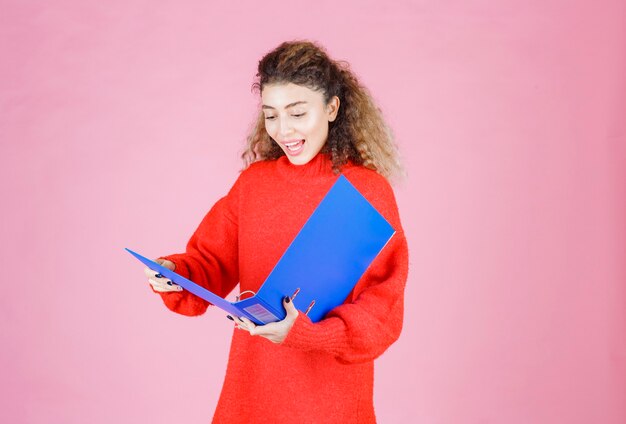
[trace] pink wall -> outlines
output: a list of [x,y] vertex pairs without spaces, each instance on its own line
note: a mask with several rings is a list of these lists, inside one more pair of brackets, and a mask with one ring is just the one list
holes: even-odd
[[238,158],[257,100],[249,91],[260,55],[287,38],[312,38],[327,46],[333,56],[348,60],[373,92],[394,127],[411,177],[396,191],[412,254],[405,329],[400,340],[377,363],[375,404],[381,423],[626,423],[626,265],[626,148],[625,7],[623,1],[492,1],[350,2],[293,2],[57,1],[51,7],[39,2],[3,0],[0,18],[0,117],[2,221],[2,259],[6,269],[0,305],[0,421],[14,423],[202,423],[210,420],[223,379],[232,324],[217,310],[193,320],[168,313],[142,277],[142,268],[122,248],[131,247],[152,256],[181,251],[204,213],[232,184],[240,165]]

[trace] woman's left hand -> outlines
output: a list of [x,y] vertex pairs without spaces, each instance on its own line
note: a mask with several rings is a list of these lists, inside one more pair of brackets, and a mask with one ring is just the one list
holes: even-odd
[[245,317],[233,318],[238,328],[248,331],[252,335],[262,336],[275,343],[282,343],[289,332],[298,316],[298,312],[290,298],[287,295],[283,300],[283,304],[286,311],[287,315],[283,320],[262,325],[256,325]]

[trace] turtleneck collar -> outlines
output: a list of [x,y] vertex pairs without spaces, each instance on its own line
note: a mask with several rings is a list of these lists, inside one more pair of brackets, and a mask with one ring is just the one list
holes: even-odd
[[282,176],[290,180],[290,182],[297,183],[301,182],[309,184],[317,182],[322,183],[337,177],[332,170],[332,161],[329,154],[320,152],[308,162],[303,165],[296,165],[291,163],[286,155],[281,157],[276,160],[276,168],[278,173]]

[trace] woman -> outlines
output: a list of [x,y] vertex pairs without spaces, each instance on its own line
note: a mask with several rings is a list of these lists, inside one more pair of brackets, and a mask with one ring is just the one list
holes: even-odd
[[[375,423],[373,400],[373,362],[400,336],[403,316],[403,297],[408,269],[408,251],[393,192],[387,179],[402,173],[391,133],[368,92],[344,63],[331,60],[322,47],[310,42],[284,42],[263,57],[258,66],[258,81],[252,86],[260,91],[262,103],[257,121],[249,136],[243,157],[245,166],[230,191],[211,208],[190,239],[185,253],[169,255],[157,259],[161,264],[225,297],[240,283],[240,291],[256,292],[290,243],[341,172],[395,228],[396,233],[367,270],[343,304],[330,311],[321,321],[314,323],[303,312],[296,310],[288,296],[283,302],[287,315],[283,321],[258,326],[245,318],[228,316],[235,324],[225,379],[213,420],[216,423]],[[209,304],[147,268],[145,272],[154,291],[159,292],[167,308],[181,314],[196,315],[204,313]]]

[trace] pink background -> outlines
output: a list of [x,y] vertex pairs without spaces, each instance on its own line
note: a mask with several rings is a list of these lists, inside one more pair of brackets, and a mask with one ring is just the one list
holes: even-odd
[[201,423],[210,421],[223,379],[232,325],[219,310],[191,320],[168,312],[146,284],[141,265],[122,250],[126,246],[152,256],[182,251],[189,236],[213,203],[229,189],[241,165],[239,155],[258,100],[249,90],[259,58],[283,40],[306,37],[321,42],[335,58],[348,60],[377,99],[395,131],[409,172],[409,180],[396,191],[412,255],[405,326],[401,339],[377,361],[375,403],[380,423],[626,423],[626,225],[626,151],[624,118],[626,110],[626,8],[623,1],[481,1],[347,2],[78,1],[1,1],[0,5],[0,114],[3,290],[0,299],[0,421],[10,423]]

